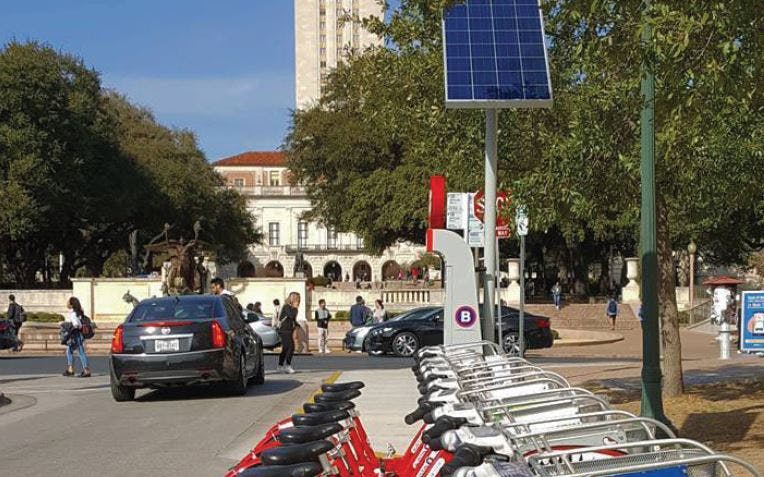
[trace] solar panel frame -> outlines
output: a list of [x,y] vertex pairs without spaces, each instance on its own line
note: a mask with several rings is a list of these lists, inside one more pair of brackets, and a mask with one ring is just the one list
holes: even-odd
[[[445,94],[445,104],[447,108],[475,109],[547,108],[552,106],[553,96],[540,0],[466,0],[449,8],[464,8],[467,12],[466,16],[447,18],[448,12],[443,11],[442,28]],[[447,21],[457,23],[467,30],[447,29]],[[497,29],[497,17],[500,22],[514,21],[514,25],[500,24],[506,29]],[[523,69],[524,61],[530,61],[533,69]],[[542,56],[538,50],[539,45],[543,51],[543,73],[540,69]],[[486,56],[475,56],[480,54],[487,55],[485,47],[492,47],[493,51]],[[533,84],[524,82],[527,74],[529,78],[535,78]],[[449,58],[452,66],[463,65],[458,69],[449,69]],[[456,84],[450,84],[449,77],[461,82]],[[451,51],[457,51],[460,55],[448,57]],[[495,75],[497,81],[491,82],[490,73]],[[449,42],[448,35],[457,41]],[[461,92],[460,97],[450,91]],[[519,74],[522,83],[516,82]],[[469,12],[473,12],[478,16],[472,17]],[[522,17],[517,12],[524,12]],[[532,38],[540,34],[540,38]]]

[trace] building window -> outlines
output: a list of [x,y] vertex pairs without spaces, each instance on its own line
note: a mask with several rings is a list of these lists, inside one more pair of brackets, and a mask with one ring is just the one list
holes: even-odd
[[276,246],[280,245],[280,224],[277,222],[270,222],[269,225],[269,245]]
[[326,22],[322,20],[319,25],[321,33],[322,31],[323,33],[326,29]]
[[301,220],[298,224],[298,247],[303,248],[307,246],[308,238],[308,223]]
[[324,60],[320,61],[320,67],[322,68],[326,68],[327,64],[328,63]]
[[326,35],[322,34],[321,36],[320,34],[320,43],[323,47],[326,43]]
[[364,247],[364,241],[362,237],[356,237],[356,245],[357,249],[363,249]]
[[338,238],[338,234],[335,229],[330,228],[328,229],[327,230],[327,248],[333,249],[337,247]]
[[269,174],[269,185],[272,186],[280,186],[281,184],[279,171],[270,171]]
[[354,34],[353,37],[353,46],[358,47],[360,43],[360,35],[356,34]]
[[242,178],[235,178],[233,181],[235,187],[240,188],[244,187],[244,179]]

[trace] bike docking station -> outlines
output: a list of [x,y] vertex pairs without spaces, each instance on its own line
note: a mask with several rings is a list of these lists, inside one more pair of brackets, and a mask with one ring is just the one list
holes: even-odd
[[[552,101],[541,10],[538,0],[462,0],[445,9],[443,21],[447,108],[486,108],[485,262],[486,268],[484,316],[478,316],[477,284],[474,261],[468,244],[456,233],[445,229],[445,178],[436,175],[430,181],[430,220],[427,236],[427,250],[438,253],[445,261],[444,345],[419,349],[411,369],[418,383],[418,406],[402,420],[417,427],[403,455],[379,457],[370,443],[353,400],[360,396],[365,383],[358,381],[323,385],[314,403],[304,403],[303,412],[278,421],[237,465],[230,469],[225,477],[439,477],[720,477],[745,476],[763,477],[752,465],[740,459],[715,452],[701,443],[677,437],[668,426],[657,420],[613,409],[606,399],[580,387],[573,387],[560,375],[543,369],[520,357],[508,356],[495,342],[493,277],[496,247],[497,108],[550,107]],[[751,299],[751,336],[764,332],[764,299]],[[751,337],[750,344],[759,344],[759,339]]]

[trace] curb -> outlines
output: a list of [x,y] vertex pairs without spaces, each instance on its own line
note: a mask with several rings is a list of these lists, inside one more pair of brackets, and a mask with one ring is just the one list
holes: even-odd
[[[622,334],[615,332],[581,330],[556,329],[562,338],[554,341],[553,348],[564,347],[586,346],[607,344],[622,341],[625,339]],[[564,337],[569,335],[569,339]]]

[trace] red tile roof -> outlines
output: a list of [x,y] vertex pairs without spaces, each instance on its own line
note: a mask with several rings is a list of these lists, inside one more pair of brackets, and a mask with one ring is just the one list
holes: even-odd
[[212,163],[213,166],[286,166],[286,156],[283,152],[275,151],[249,151],[230,157],[221,159]]
[[705,280],[701,285],[722,286],[726,286],[744,284],[745,281],[732,278],[728,276],[718,276],[720,277],[715,277]]

